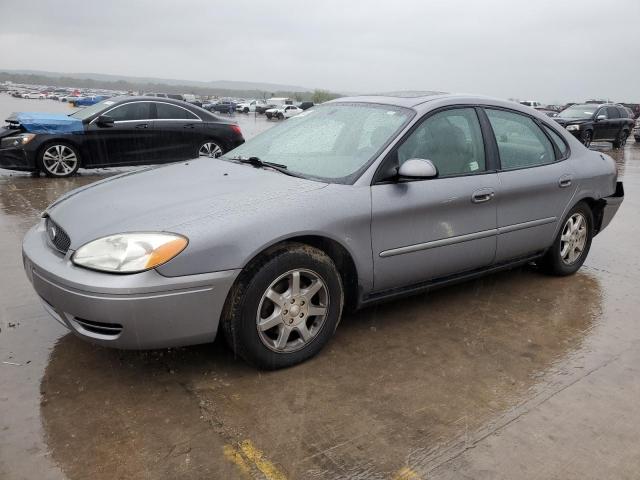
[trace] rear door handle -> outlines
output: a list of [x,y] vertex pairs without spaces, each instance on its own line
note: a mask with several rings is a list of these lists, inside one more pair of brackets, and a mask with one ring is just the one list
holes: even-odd
[[140,129],[144,129],[148,128],[148,124],[146,123],[142,123],[144,124],[137,124],[135,127],[135,128]]
[[182,127],[184,128],[188,128],[192,129],[196,127],[195,126],[194,124],[186,124]]
[[472,195],[471,199],[473,203],[483,203],[491,200],[495,197],[495,192],[491,189],[482,189],[475,191]]
[[558,184],[560,188],[564,188],[569,187],[572,183],[572,176],[570,175],[564,175],[558,180]]

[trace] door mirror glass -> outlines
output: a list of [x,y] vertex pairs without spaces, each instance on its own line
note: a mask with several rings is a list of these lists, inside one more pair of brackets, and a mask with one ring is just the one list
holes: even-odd
[[438,173],[435,166],[431,160],[414,158],[402,163],[398,170],[398,175],[400,178],[413,179],[422,179],[435,178]]
[[101,127],[113,127],[114,125],[114,120],[112,117],[105,115],[100,115],[96,120],[96,124]]

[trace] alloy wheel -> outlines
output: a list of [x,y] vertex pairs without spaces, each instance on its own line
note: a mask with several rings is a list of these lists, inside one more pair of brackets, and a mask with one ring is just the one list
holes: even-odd
[[74,151],[69,147],[65,145],[52,145],[45,150],[43,154],[42,161],[43,166],[50,175],[59,177],[68,175],[74,172],[78,167],[78,158]]
[[560,253],[563,263],[570,265],[576,262],[582,254],[585,248],[587,240],[587,222],[584,216],[580,213],[574,213],[566,222],[563,228],[560,243]]
[[256,326],[261,342],[270,350],[280,353],[290,353],[300,350],[316,338],[325,323],[329,310],[329,291],[325,282],[316,272],[305,269],[295,269],[285,273],[272,282],[263,294],[259,304],[256,319]]
[[592,137],[592,135],[590,131],[586,131],[584,132],[582,141],[585,147],[588,148],[589,148],[591,143]]
[[219,158],[223,153],[223,152],[220,146],[213,142],[205,142],[199,149],[198,154],[201,157]]

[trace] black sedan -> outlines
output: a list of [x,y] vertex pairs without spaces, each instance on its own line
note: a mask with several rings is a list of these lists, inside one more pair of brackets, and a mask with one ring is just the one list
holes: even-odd
[[0,130],[0,168],[23,171],[42,172],[51,177],[66,177],[72,175],[80,168],[90,168],[168,163],[202,156],[217,157],[243,143],[244,139],[238,125],[234,122],[218,118],[211,113],[188,103],[165,98],[133,97],[118,97],[106,100],[68,115],[43,113],[17,113],[8,118],[6,127]]

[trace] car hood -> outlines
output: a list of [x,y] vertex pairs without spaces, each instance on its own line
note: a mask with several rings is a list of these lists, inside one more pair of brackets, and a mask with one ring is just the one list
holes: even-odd
[[224,217],[236,215],[247,209],[272,209],[271,203],[284,197],[291,198],[309,191],[326,187],[325,183],[293,177],[271,170],[257,168],[228,161],[203,158],[123,175],[74,190],[48,207],[46,213],[69,234],[73,251],[86,242],[111,234],[136,231],[166,231],[184,233],[180,226],[202,219],[224,221]]
[[550,117],[552,118],[558,123],[561,125],[565,126],[571,124],[581,124],[586,123],[591,121],[591,118],[567,119],[556,117]]
[[83,124],[81,120],[62,114],[35,112],[20,112],[18,113],[13,113],[6,121],[10,124],[21,126],[23,130],[30,133],[41,134],[76,133],[82,133],[84,130]]

